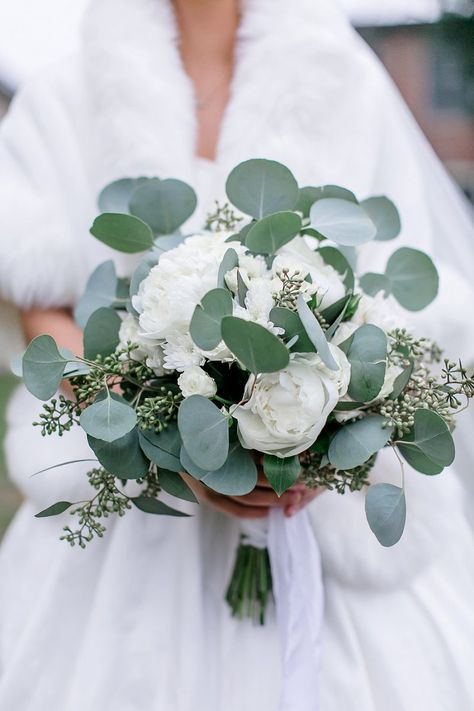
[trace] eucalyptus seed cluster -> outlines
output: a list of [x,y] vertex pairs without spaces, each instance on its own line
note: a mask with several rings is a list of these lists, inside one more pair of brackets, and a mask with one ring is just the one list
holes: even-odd
[[78,403],[67,399],[64,395],[60,394],[58,398],[54,398],[48,403],[43,404],[43,411],[39,416],[39,422],[34,422],[33,426],[40,426],[42,436],[50,435],[56,433],[61,436],[66,432],[70,431],[73,426],[79,424],[79,419],[81,411]]
[[115,477],[102,468],[95,468],[87,474],[91,487],[98,492],[92,499],[74,506],[70,511],[71,515],[78,517],[78,527],[74,530],[69,526],[65,526],[61,539],[69,542],[71,546],[79,545],[82,549],[95,537],[102,538],[106,529],[100,520],[114,513],[122,517],[131,506],[130,499],[117,488]]
[[302,470],[301,477],[301,481],[309,488],[317,488],[322,487],[330,490],[334,490],[340,494],[344,494],[347,490],[352,492],[361,490],[364,486],[368,486],[370,482],[368,478],[369,474],[375,463],[376,455],[373,455],[368,461],[361,465],[349,470],[338,470],[328,463],[323,463],[324,459],[321,453],[308,450],[299,456]]
[[222,207],[216,199],[215,204],[216,208],[214,213],[208,213],[205,225],[207,229],[217,232],[223,230],[235,230],[239,222],[241,222],[243,218],[236,215],[236,214],[227,202]]
[[276,307],[283,307],[295,311],[297,310],[297,302],[304,280],[304,279],[298,271],[291,273],[287,267],[276,273],[282,283],[282,285],[279,291],[274,293],[273,297]]
[[163,386],[160,389],[160,395],[153,397],[148,397],[143,400],[143,403],[136,408],[138,426],[142,429],[147,430],[152,430],[159,433],[166,428],[169,421],[176,419],[179,405],[183,398],[181,394],[172,391]]
[[442,378],[444,385],[441,392],[444,392],[446,400],[450,408],[457,409],[462,405],[464,400],[468,400],[474,396],[474,374],[469,375],[460,360],[457,364],[445,358],[444,367],[442,371]]

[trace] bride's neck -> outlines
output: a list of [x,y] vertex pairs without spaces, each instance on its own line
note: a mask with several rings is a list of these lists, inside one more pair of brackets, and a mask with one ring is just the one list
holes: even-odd
[[185,66],[190,58],[201,65],[215,65],[216,62],[232,64],[234,51],[235,39],[239,21],[239,3],[235,0],[173,0],[179,31],[181,52]]
[[173,0],[179,34],[179,48],[184,68],[193,83],[196,97],[197,135],[196,151],[199,156],[211,159],[215,158],[220,129],[230,92],[230,87],[234,66],[234,52],[239,19],[239,4],[237,0]]

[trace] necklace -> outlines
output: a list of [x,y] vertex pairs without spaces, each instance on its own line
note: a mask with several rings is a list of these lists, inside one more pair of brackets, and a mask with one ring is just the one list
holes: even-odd
[[212,90],[210,93],[203,97],[196,96],[195,103],[197,111],[202,111],[206,109],[211,105],[213,101],[217,96],[220,90],[224,85],[226,80],[224,80],[219,82]]

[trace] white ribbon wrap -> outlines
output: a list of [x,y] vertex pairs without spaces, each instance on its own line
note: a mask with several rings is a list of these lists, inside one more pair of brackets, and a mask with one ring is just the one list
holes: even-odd
[[306,510],[290,518],[285,517],[282,510],[276,508],[270,512],[269,522],[257,521],[243,521],[243,532],[247,543],[259,548],[268,547],[270,558],[277,618],[283,658],[282,694],[278,711],[320,711],[320,677],[324,597],[320,553]]

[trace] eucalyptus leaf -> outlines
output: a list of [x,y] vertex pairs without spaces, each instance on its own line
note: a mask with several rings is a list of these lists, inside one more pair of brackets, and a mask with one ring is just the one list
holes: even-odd
[[392,429],[384,426],[386,421],[384,417],[379,415],[373,415],[342,426],[333,437],[329,446],[328,457],[331,464],[338,470],[350,470],[363,464],[369,460],[371,456],[384,447],[391,438]]
[[201,304],[196,306],[190,323],[190,335],[198,347],[206,351],[214,349],[222,341],[222,329],[221,327],[223,318],[231,315],[233,310],[232,297],[229,291],[223,288],[216,288],[207,293],[201,300]]
[[340,250],[334,247],[326,246],[319,249],[317,253],[322,257],[325,263],[331,266],[342,276],[343,282],[347,289],[352,291],[355,283],[354,272],[348,260]]
[[91,314],[99,308],[111,306],[115,302],[117,287],[117,277],[113,261],[109,260],[99,265],[90,276],[84,292],[76,306],[74,312],[75,322],[82,328],[84,328]]
[[386,547],[390,547],[396,544],[400,539],[404,530],[406,519],[406,501],[403,489],[391,484],[385,484],[379,483],[369,487],[366,495],[365,506],[367,519],[370,527],[380,543]]
[[205,476],[209,474],[209,471],[197,466],[190,457],[183,445],[180,452],[180,457],[181,469],[198,480],[200,480]]
[[333,185],[319,186],[321,187],[306,186],[300,189],[298,201],[295,209],[303,214],[304,219],[305,218],[309,217],[310,210],[313,204],[317,201],[324,198],[338,198],[357,203],[357,199],[353,193],[345,188]]
[[178,428],[186,451],[197,466],[208,471],[214,471],[222,467],[227,458],[229,450],[229,434],[228,419],[217,406],[208,399],[200,395],[192,395],[181,402],[178,413]]
[[374,239],[376,232],[376,227],[362,207],[350,201],[337,198],[328,198],[317,201],[312,207],[310,213],[310,226],[326,238],[340,245],[356,246]]
[[156,234],[168,235],[174,232],[194,213],[197,203],[197,198],[193,189],[187,184],[182,181],[174,179],[160,180],[156,178],[147,181],[134,190],[130,199],[130,212],[147,223]]
[[384,291],[384,297],[388,297],[391,293],[392,285],[391,281],[383,274],[369,272],[361,276],[360,281],[360,285],[363,291],[370,296],[375,296],[379,291]]
[[181,437],[176,423],[172,422],[159,433],[149,430],[139,430],[139,437],[140,445],[147,458],[159,467],[174,472],[178,472],[182,469],[180,461]]
[[360,204],[376,226],[376,233],[375,240],[382,241],[392,240],[398,236],[401,230],[401,224],[399,212],[393,202],[384,196],[378,196],[369,198],[361,202]]
[[391,282],[393,295],[404,308],[411,311],[417,311],[421,310],[431,303],[438,293],[439,283],[439,278],[437,270],[429,256],[418,250],[406,247],[402,247],[391,256],[386,266],[386,275]]
[[109,442],[98,439],[88,435],[88,441],[89,445],[96,455],[99,462],[108,472],[121,479],[137,479],[143,477],[148,472],[149,466],[149,461],[145,456],[140,447],[139,440],[138,431],[135,426],[133,429],[122,437],[113,441]]
[[453,439],[445,420],[436,413],[427,409],[419,409],[415,411],[413,429],[398,444],[398,449],[407,462],[416,470],[429,475],[440,473],[444,467],[449,466],[454,461],[455,449]]
[[171,507],[159,500],[155,498],[143,495],[132,499],[131,498],[132,503],[140,510],[148,514],[172,516],[177,517],[189,517],[189,514],[187,514]]
[[213,490],[224,495],[235,496],[242,496],[251,492],[255,487],[257,483],[257,468],[253,459],[249,451],[243,449],[238,440],[231,443],[228,456],[226,461],[222,467],[215,471],[210,472],[201,477],[201,481]]
[[240,306],[245,307],[245,302],[246,296],[248,292],[248,288],[241,275],[240,270],[237,270],[237,293],[238,299]]
[[135,253],[142,252],[149,249],[153,246],[153,234],[149,226],[143,221],[135,216],[118,213],[103,213],[95,219],[90,231],[93,236],[110,247],[116,250],[127,253]]
[[351,366],[351,377],[348,392],[352,399],[359,402],[369,402],[375,399],[380,392],[384,383],[386,370],[387,344],[386,334],[378,327],[371,324],[367,324],[358,328],[352,336],[347,356]]
[[86,359],[93,360],[99,355],[105,357],[114,352],[119,343],[119,332],[122,322],[120,317],[117,312],[110,308],[102,307],[94,312],[90,317],[85,327],[83,336],[84,346],[84,355]]
[[297,182],[288,168],[280,163],[264,159],[251,159],[240,164],[231,171],[226,183],[226,193],[231,203],[244,213],[258,219],[275,212],[294,209],[299,197],[299,192]]
[[245,368],[254,374],[275,372],[281,370],[289,364],[289,353],[283,342],[276,336],[259,324],[231,316],[228,316],[222,319],[222,338],[229,349]]
[[56,503],[44,510],[35,515],[36,518],[43,518],[55,516],[59,515],[63,513],[69,509],[73,504],[70,502],[65,501],[61,501]]
[[55,394],[60,384],[68,360],[61,354],[54,339],[48,335],[40,335],[32,340],[26,349],[22,359],[24,384],[33,395],[41,400],[48,400]]
[[301,229],[302,225],[300,216],[296,212],[287,211],[285,212],[279,212],[266,216],[254,224],[249,231],[246,238],[245,244],[248,249],[255,253],[265,254],[269,255],[274,254],[283,246],[289,242],[298,234]]
[[326,366],[330,369],[335,371],[339,369],[339,365],[334,358],[331,352],[325,335],[317,319],[308,306],[304,299],[303,293],[298,296],[297,306],[298,314],[308,337],[315,347],[318,354]]
[[239,261],[237,253],[233,248],[229,248],[224,255],[224,256],[219,267],[218,276],[218,287],[222,288],[226,288],[225,275],[230,271],[239,265]]
[[83,410],[80,417],[80,425],[88,435],[106,442],[111,442],[119,439],[123,437],[135,427],[137,419],[135,410],[122,398],[116,394],[108,391],[103,399],[97,399],[94,403]]
[[98,199],[98,205],[101,213],[129,213],[129,203],[131,194],[136,187],[148,178],[126,178],[117,180],[107,185],[101,192]]
[[162,490],[171,495],[176,497],[193,503],[197,503],[197,500],[194,494],[188,485],[179,473],[163,469],[159,469],[158,474],[159,484]]
[[149,274],[151,270],[159,262],[159,252],[153,251],[146,254],[140,261],[132,275],[130,283],[129,296],[132,297],[137,294],[141,283]]
[[265,454],[263,458],[263,467],[265,475],[275,492],[279,497],[296,482],[301,472],[301,465],[298,456],[283,458]]
[[291,347],[293,351],[300,353],[315,352],[315,347],[308,336],[300,318],[297,313],[289,309],[282,307],[275,307],[270,311],[269,320],[276,326],[285,330],[285,338],[289,341],[296,337],[297,339]]

